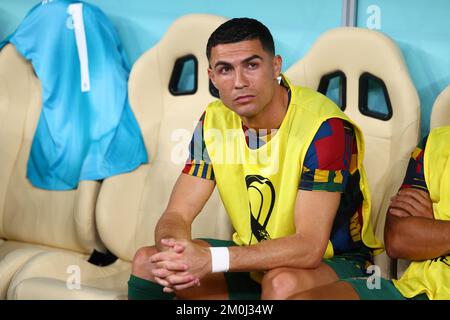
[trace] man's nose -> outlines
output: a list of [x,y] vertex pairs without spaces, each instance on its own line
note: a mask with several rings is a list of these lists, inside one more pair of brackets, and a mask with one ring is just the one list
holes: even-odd
[[235,74],[235,87],[236,89],[240,89],[248,86],[248,80],[245,74],[244,70],[240,69],[242,68],[237,68]]

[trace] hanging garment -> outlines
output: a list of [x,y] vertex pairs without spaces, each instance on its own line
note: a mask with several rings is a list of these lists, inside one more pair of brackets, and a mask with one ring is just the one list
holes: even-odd
[[42,109],[32,145],[27,168],[27,177],[34,186],[45,189],[56,190],[67,190],[77,188],[79,180],[99,180],[114,175],[131,171],[147,161],[147,155],[140,129],[129,105],[127,85],[130,68],[117,34],[113,26],[103,12],[95,6],[83,2],[70,0],[55,0],[41,2],[30,11],[14,33],[0,45],[0,49],[8,42],[14,45],[24,58],[31,61],[35,71],[42,84]]

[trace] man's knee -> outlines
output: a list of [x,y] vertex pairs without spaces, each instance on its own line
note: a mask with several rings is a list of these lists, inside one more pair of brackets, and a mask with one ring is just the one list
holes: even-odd
[[279,268],[267,272],[263,278],[261,285],[262,287],[262,292],[261,299],[285,299],[292,294],[297,291],[298,283],[298,274],[294,274],[293,272],[286,268]]
[[293,294],[305,291],[317,287],[327,285],[339,280],[337,275],[332,268],[323,263],[316,269],[304,269],[282,268],[274,269],[266,273],[262,281],[262,299],[285,299]]
[[156,248],[152,246],[150,247],[142,247],[136,251],[132,264],[132,274],[133,274],[140,277],[145,279],[149,279],[152,278],[150,267],[150,262],[149,260],[151,256],[157,252]]

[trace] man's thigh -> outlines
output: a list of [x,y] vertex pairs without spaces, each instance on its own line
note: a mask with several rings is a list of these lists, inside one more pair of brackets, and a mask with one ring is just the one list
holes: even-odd
[[319,287],[328,285],[343,279],[366,276],[365,267],[365,259],[358,253],[354,255],[352,254],[338,255],[328,259],[323,259],[321,264],[317,268],[311,269],[291,268],[283,267],[274,269],[269,271],[265,274],[262,282],[263,292],[263,298],[268,299],[276,299],[285,298],[293,294],[313,289]]

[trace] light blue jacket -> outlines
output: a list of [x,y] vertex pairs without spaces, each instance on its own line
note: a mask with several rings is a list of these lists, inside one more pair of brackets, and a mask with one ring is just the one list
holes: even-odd
[[[31,10],[17,29],[7,40],[0,44],[0,49],[8,42],[12,43],[21,54],[32,63],[35,71],[42,84],[42,93],[43,107],[35,134],[28,163],[27,176],[33,185],[40,188],[54,190],[65,190],[77,188],[79,180],[99,180],[118,174],[131,171],[147,161],[147,154],[139,126],[130,108],[128,100],[127,84],[130,68],[117,34],[113,26],[103,12],[96,7],[84,2],[68,0],[54,0],[41,2]],[[87,58],[81,62],[79,45],[83,42],[76,38],[74,23],[75,17],[67,11],[70,4],[82,3],[82,21],[84,25],[85,35],[84,41]],[[85,65],[83,81],[87,79],[88,85],[82,88],[82,65]]]

